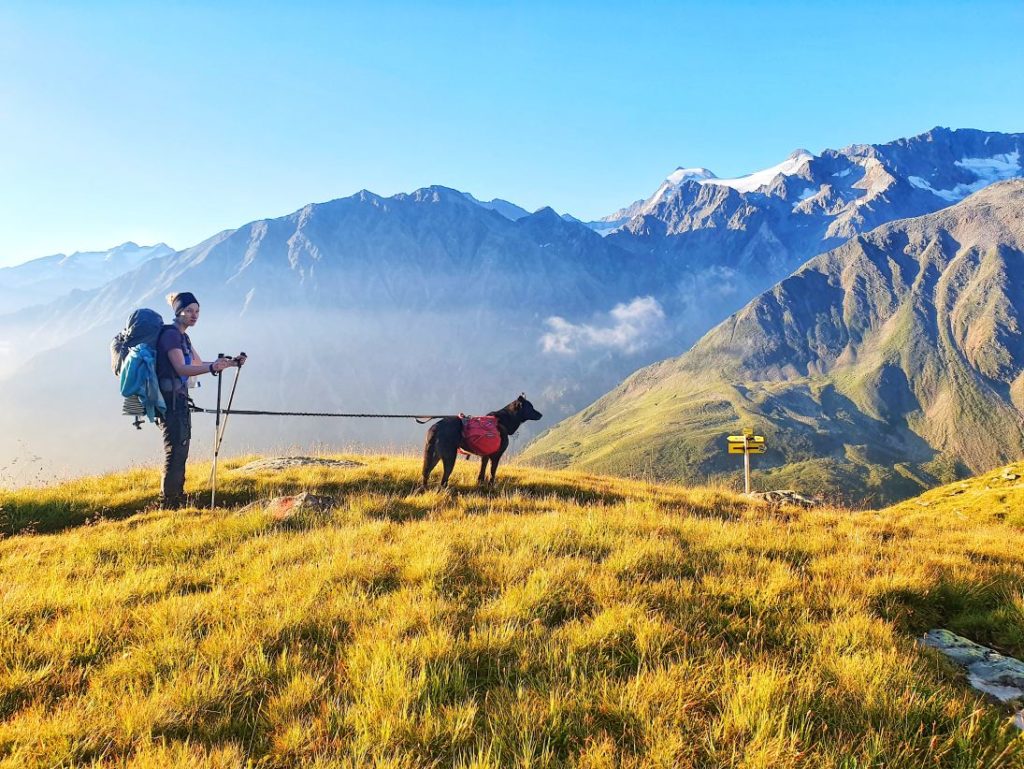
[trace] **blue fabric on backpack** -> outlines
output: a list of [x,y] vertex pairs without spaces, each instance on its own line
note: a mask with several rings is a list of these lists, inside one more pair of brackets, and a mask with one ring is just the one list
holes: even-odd
[[149,420],[154,422],[158,412],[161,417],[166,411],[166,403],[160,390],[156,370],[156,355],[154,349],[148,344],[138,344],[129,349],[120,376],[120,387],[122,396],[126,397],[138,395],[145,409]]

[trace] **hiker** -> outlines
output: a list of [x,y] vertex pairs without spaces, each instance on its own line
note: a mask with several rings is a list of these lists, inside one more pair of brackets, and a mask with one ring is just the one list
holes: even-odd
[[198,322],[200,306],[192,292],[169,294],[167,300],[174,312],[174,322],[162,329],[157,343],[156,370],[160,389],[167,407],[162,423],[165,458],[162,477],[161,506],[172,510],[185,505],[184,490],[185,470],[191,435],[191,417],[188,394],[188,378],[204,374],[217,374],[229,367],[242,365],[244,358],[220,358],[210,363],[204,362],[192,345],[187,330]]

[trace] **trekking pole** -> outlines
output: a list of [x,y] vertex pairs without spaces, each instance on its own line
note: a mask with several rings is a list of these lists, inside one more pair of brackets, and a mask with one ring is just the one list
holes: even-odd
[[[223,378],[218,374],[217,401],[215,423],[215,431],[214,456],[211,471],[211,477],[210,481],[211,489],[211,502],[210,507],[212,512],[215,506],[216,484],[217,460],[219,445],[221,405],[222,385]],[[218,360],[223,357],[223,353],[218,353]]]
[[233,400],[239,377],[241,368],[247,355],[243,352],[238,355],[239,364],[236,369],[236,373],[229,396],[228,404],[224,414],[224,420],[215,444],[215,456],[219,453],[219,449],[222,443],[228,419],[232,410]]
[[[218,380],[218,400],[215,430],[214,458],[211,481],[211,510],[214,506],[216,483],[216,471],[219,455],[219,449],[222,444],[227,422],[231,412],[235,392],[240,374],[241,367],[246,359],[247,355],[243,352],[236,358],[239,362],[229,396],[228,404],[224,416],[223,424],[220,423],[221,379]],[[219,357],[223,357],[222,353]]]

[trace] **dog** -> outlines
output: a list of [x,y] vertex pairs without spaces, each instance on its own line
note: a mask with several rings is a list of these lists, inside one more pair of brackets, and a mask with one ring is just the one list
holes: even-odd
[[[443,464],[443,473],[440,486],[445,489],[455,465],[459,448],[467,449],[463,441],[463,420],[457,416],[444,417],[430,427],[427,433],[424,449],[422,481],[421,489],[426,490],[430,474],[439,461]],[[500,446],[494,453],[481,457],[481,465],[477,481],[478,485],[485,484],[485,473],[489,460],[491,469],[489,484],[494,484],[498,464],[509,444],[509,438],[524,422],[540,420],[542,416],[522,394],[518,398],[501,409],[489,412],[488,416],[496,416],[500,438]]]

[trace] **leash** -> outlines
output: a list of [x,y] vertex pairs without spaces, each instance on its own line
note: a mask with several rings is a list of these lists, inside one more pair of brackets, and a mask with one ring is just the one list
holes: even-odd
[[[455,415],[431,415],[403,414],[353,413],[319,412],[299,412],[231,409],[230,404],[227,409],[220,412],[226,415],[232,413],[242,415],[298,416],[307,417],[348,418],[414,419],[421,424],[425,424],[429,421]],[[193,413],[201,413],[214,414],[219,413],[214,409],[207,409],[193,405],[191,409]]]
[[[216,410],[201,408],[188,398],[189,409],[193,413],[216,414],[215,428],[214,453],[210,479],[211,493],[210,509],[215,509],[217,470],[219,451],[222,444],[229,416],[233,413],[245,415],[293,416],[352,418],[415,419],[420,425],[449,415],[384,414],[323,412],[296,412],[232,409],[233,401],[242,366],[239,365],[236,370],[226,409],[221,408],[223,377],[218,373],[217,404]],[[225,357],[219,353],[218,359]]]

